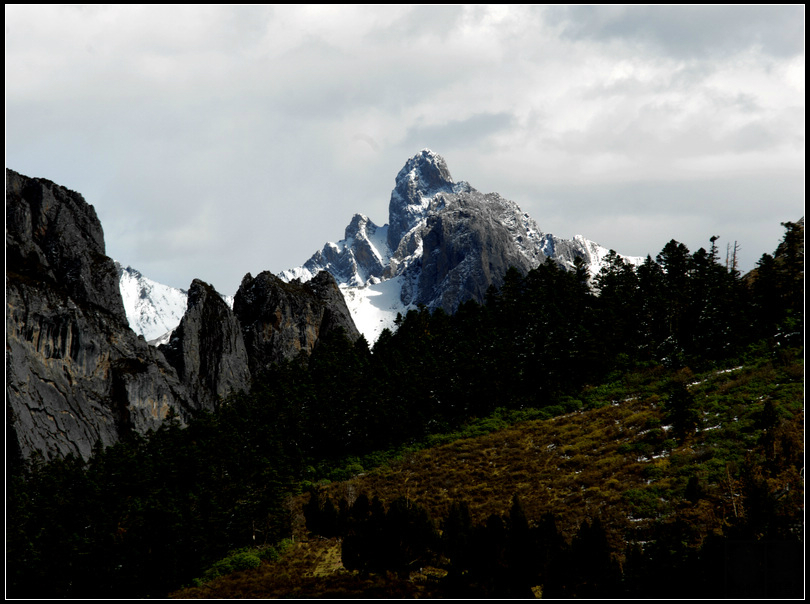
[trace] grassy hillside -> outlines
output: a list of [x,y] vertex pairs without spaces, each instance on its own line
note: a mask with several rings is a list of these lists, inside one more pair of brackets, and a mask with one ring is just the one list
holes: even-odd
[[[329,498],[336,510],[352,505],[360,494],[378,497],[386,507],[402,497],[411,505],[424,507],[440,531],[454,503],[467,502],[474,525],[481,525],[494,515],[507,517],[516,494],[522,504],[529,526],[536,526],[550,513],[567,544],[575,541],[583,523],[598,520],[604,528],[610,552],[622,582],[621,593],[633,595],[634,567],[627,557],[653,551],[676,526],[679,560],[686,560],[713,539],[798,541],[803,532],[803,363],[801,351],[786,351],[774,358],[758,358],[744,365],[694,374],[688,369],[669,371],[659,366],[637,371],[597,387],[589,387],[565,405],[576,410],[550,419],[530,419],[490,433],[463,438],[459,434],[433,437],[433,442],[450,441],[406,454],[387,465],[360,474],[346,481],[320,485],[320,499]],[[279,559],[174,593],[174,597],[300,597],[345,596],[378,597],[453,596],[443,579],[452,568],[447,557],[435,556],[429,565],[396,574],[348,571],[341,565],[340,538],[325,539],[307,532],[303,510],[311,495],[306,494],[289,502],[296,538]],[[468,425],[467,434],[503,425],[503,414]],[[791,573],[803,567],[801,558],[782,567],[782,585],[794,586]],[[529,409],[511,416],[539,416]],[[542,594],[544,585],[535,585],[532,592]]]

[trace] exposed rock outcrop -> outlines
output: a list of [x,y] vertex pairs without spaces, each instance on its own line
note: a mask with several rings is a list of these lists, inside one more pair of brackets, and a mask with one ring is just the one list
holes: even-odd
[[210,285],[195,279],[188,291],[188,306],[179,326],[174,330],[168,344],[159,347],[166,359],[176,370],[180,379],[186,386],[199,407],[213,411],[220,399],[232,393],[250,389],[250,374],[248,357],[239,321],[218,292]]
[[251,374],[256,375],[270,365],[295,356],[302,352],[309,353],[314,349],[318,339],[341,327],[350,339],[356,340],[359,335],[343,297],[333,277],[324,270],[304,284],[297,280],[287,283],[266,270],[253,278],[249,272],[244,278],[234,299],[234,312],[240,322],[249,359]]
[[[6,357],[7,449],[14,458],[27,458],[39,451],[45,460],[75,454],[88,459],[96,443],[109,446],[131,432],[143,433],[158,428],[170,413],[184,423],[200,410],[213,410],[222,398],[250,387],[251,372],[304,352],[310,353],[320,337],[341,327],[352,340],[359,336],[334,278],[324,271],[306,284],[287,284],[268,273],[245,277],[233,311],[212,286],[195,279],[189,291],[185,314],[167,345],[155,349],[129,328],[119,287],[120,268],[106,255],[102,228],[94,210],[79,194],[44,179],[29,178],[7,169],[6,214],[7,294]],[[358,222],[356,229],[367,228]]]
[[410,302],[454,311],[461,302],[471,299],[483,301],[490,285],[500,286],[507,270],[513,265],[524,273],[546,259],[539,250],[530,257],[514,246],[513,233],[505,223],[505,214],[511,209],[507,202],[496,195],[485,196],[474,190],[464,193],[441,196],[444,211],[429,215],[420,234],[423,248],[421,265],[418,269],[417,287]]
[[87,204],[80,194],[45,179],[25,177],[7,168],[6,173],[6,254],[7,270],[28,276],[62,291],[73,300],[100,308],[125,321],[124,307],[118,286],[117,270],[113,261],[106,256],[103,232],[93,206]]
[[92,207],[78,194],[44,179],[33,179],[7,169],[6,213],[7,219],[6,244],[7,261],[6,374],[7,444],[11,452],[26,458],[39,451],[45,459],[73,454],[88,458],[95,443],[110,445],[132,430],[141,433],[157,428],[173,409],[182,423],[188,418],[191,405],[187,392],[161,354],[132,332],[126,322],[115,263],[105,255],[102,227]]
[[360,286],[371,280],[382,278],[388,264],[390,253],[386,253],[388,226],[380,227],[375,224],[367,217],[361,214],[355,214],[347,227],[341,244],[327,243],[318,251],[301,267],[283,272],[277,275],[285,281],[291,281],[295,279],[309,280],[319,272],[324,270],[330,273],[341,283],[353,286]]

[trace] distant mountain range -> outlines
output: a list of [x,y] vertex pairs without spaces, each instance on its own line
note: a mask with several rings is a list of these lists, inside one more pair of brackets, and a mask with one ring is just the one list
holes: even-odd
[[[328,271],[339,285],[358,330],[373,344],[384,328],[393,328],[397,314],[422,305],[452,312],[463,302],[471,299],[482,302],[489,286],[500,286],[506,270],[512,265],[525,273],[550,258],[565,268],[573,269],[575,258],[581,258],[588,273],[593,277],[602,268],[608,249],[579,235],[569,240],[542,231],[534,220],[514,203],[495,193],[481,193],[465,181],[454,181],[444,159],[428,148],[409,159],[397,175],[389,203],[388,223],[380,227],[365,215],[355,214],[346,228],[342,241],[327,243],[301,266],[283,271],[278,276],[281,280],[307,282],[321,271]],[[172,328],[178,324],[184,310],[185,291],[157,284],[129,267],[119,269],[122,293],[131,327],[150,341],[163,342]],[[629,263],[640,264],[644,258],[622,256]]]

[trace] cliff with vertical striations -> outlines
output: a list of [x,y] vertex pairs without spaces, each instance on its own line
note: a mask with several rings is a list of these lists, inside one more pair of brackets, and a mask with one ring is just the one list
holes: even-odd
[[6,286],[7,304],[6,327],[6,385],[7,447],[12,456],[28,457],[37,451],[46,459],[73,454],[88,458],[96,442],[109,446],[131,430],[142,433],[158,427],[172,410],[185,422],[193,406],[187,392],[161,354],[128,329],[118,283],[118,273],[112,260],[106,256],[102,228],[93,208],[79,194],[44,179],[29,178],[7,169],[6,202]]

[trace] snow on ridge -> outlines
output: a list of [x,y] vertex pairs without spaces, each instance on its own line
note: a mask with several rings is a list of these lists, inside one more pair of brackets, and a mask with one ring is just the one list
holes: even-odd
[[291,269],[287,269],[279,273],[278,276],[282,281],[289,282],[299,279],[302,283],[311,280],[314,276],[311,271],[304,267],[296,267]]
[[388,231],[389,226],[386,223],[385,225],[376,227],[371,233],[366,232],[367,239],[379,259],[384,265],[388,263],[392,255],[392,251],[391,251],[387,241]]
[[126,314],[131,329],[148,341],[159,337],[175,328],[179,323],[186,311],[188,291],[161,284],[144,276],[138,271],[130,267],[124,268],[117,263],[119,270],[119,285]]
[[[119,272],[119,286],[129,326],[135,333],[144,337],[149,344],[156,346],[167,341],[170,334],[180,323],[186,311],[188,303],[188,291],[162,284],[146,277],[137,270],[129,266],[125,268],[119,263],[115,262]],[[233,310],[234,296],[219,294],[224,302]]]

